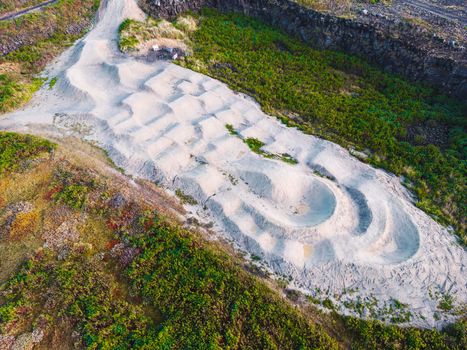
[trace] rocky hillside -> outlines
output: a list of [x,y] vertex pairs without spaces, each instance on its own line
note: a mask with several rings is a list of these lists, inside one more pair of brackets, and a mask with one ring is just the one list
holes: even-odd
[[467,95],[467,54],[461,43],[453,39],[447,40],[424,26],[417,24],[417,20],[401,20],[401,16],[390,16],[375,10],[360,12],[348,17],[342,17],[331,12],[320,12],[307,5],[290,0],[168,0],[141,0],[142,7],[156,17],[170,17],[187,10],[196,10],[204,6],[214,6],[225,11],[238,11],[260,19],[282,29],[315,47],[339,50],[358,55],[390,72],[401,74],[414,81],[422,81],[438,88],[443,92],[460,97]]

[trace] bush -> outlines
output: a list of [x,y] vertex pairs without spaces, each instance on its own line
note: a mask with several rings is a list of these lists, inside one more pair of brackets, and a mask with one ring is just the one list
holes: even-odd
[[186,349],[210,349],[214,348],[231,349],[241,348],[262,349],[309,349],[337,349],[337,344],[320,328],[311,324],[294,309],[275,295],[263,284],[250,277],[233,264],[228,257],[216,252],[187,232],[175,226],[151,216],[146,216],[141,219],[142,225],[147,228],[146,232],[137,236],[129,237],[134,247],[142,252],[133,262],[128,271],[129,278],[136,293],[141,293],[147,302],[159,308],[165,317],[155,344],[155,348]]
[[29,161],[40,156],[42,153],[50,153],[56,146],[48,140],[43,139],[29,135],[24,135],[8,132],[0,132],[0,175],[5,172],[18,170]]
[[358,319],[351,317],[345,317],[341,316],[344,326],[352,339],[352,349],[371,350],[387,349],[416,350],[428,349],[439,350],[456,350],[465,349],[467,344],[466,339],[467,330],[465,321],[461,321],[450,326],[441,332],[434,330],[424,330],[411,327],[404,328],[386,325],[379,321],[365,320]]

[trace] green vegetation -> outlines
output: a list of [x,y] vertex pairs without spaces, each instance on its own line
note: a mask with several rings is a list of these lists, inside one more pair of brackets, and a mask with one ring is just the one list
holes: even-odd
[[250,137],[243,140],[247,144],[251,151],[255,152],[255,153],[263,155],[267,155],[267,153],[260,149],[265,145],[265,143],[255,138]]
[[[0,56],[0,114],[16,109],[27,102],[42,85],[45,79],[35,77],[49,61],[58,55],[66,48],[72,45],[85,31],[99,5],[99,0],[60,0],[56,3],[48,6],[41,11],[33,12],[15,19],[0,22],[0,43],[10,48],[16,38],[25,44],[10,52],[5,56]],[[49,88],[52,88],[56,81],[54,77],[49,84]]]
[[29,135],[22,135],[14,133],[0,131],[0,175],[5,172],[18,170],[29,161],[40,156],[42,153],[50,153],[55,148],[54,144],[46,140]]
[[66,204],[71,207],[77,209],[83,209],[86,203],[86,199],[88,192],[88,187],[84,185],[71,183],[66,186],[59,192],[52,197],[58,202]]
[[53,77],[49,82],[48,84],[49,88],[49,89],[53,89],[53,88],[55,85],[57,81],[57,77]]
[[452,296],[448,294],[444,294],[442,297],[442,298],[438,305],[438,308],[442,310],[447,312],[452,310],[453,308],[453,298]]
[[43,80],[38,78],[34,78],[29,82],[22,82],[12,78],[12,76],[4,74],[0,74],[0,114],[8,111],[13,110],[19,107],[29,100],[36,91],[42,86]]
[[228,131],[230,135],[234,136],[238,136],[238,133],[231,124],[226,124],[225,126]]
[[122,52],[133,52],[143,48],[149,42],[161,38],[173,40],[173,44],[178,41],[178,45],[184,45],[184,43],[187,38],[186,34],[178,28],[181,28],[187,32],[190,32],[196,28],[196,24],[192,18],[188,16],[184,17],[180,17],[175,24],[169,22],[164,20],[156,20],[149,17],[145,22],[138,21],[131,19],[126,19],[119,25],[119,47]]
[[178,189],[175,192],[176,196],[180,199],[181,203],[184,204],[195,205],[199,203],[193,197],[189,195],[184,193],[182,190]]
[[290,155],[286,153],[282,154],[279,155],[267,152],[261,149],[261,148],[266,144],[261,141],[255,138],[250,137],[243,140],[248,146],[252,151],[266,158],[277,159],[290,164],[296,164],[298,163],[296,159],[295,159]]
[[385,325],[381,321],[364,320],[348,317],[341,317],[342,326],[351,337],[351,348],[357,350],[398,349],[402,350],[423,349],[452,350],[458,350],[465,349],[467,345],[467,321],[462,321],[447,327],[441,332],[434,330],[423,330],[410,327],[405,328]]
[[116,296],[119,286],[104,269],[104,265],[90,259],[85,250],[85,246],[70,253],[66,259],[59,259],[50,251],[39,252],[25,263],[15,276],[10,279],[1,289],[4,301],[0,307],[0,331],[5,332],[14,325],[17,331],[30,328],[46,329],[65,322],[73,323],[81,335],[83,347],[89,349],[116,349],[141,348],[149,343],[150,327],[153,323],[144,313],[140,305],[127,302],[124,298]]
[[[62,324],[64,318],[76,327],[80,334],[83,347],[90,349],[101,348],[105,349],[124,348],[180,349],[260,348],[271,349],[280,347],[293,348],[337,349],[337,344],[318,327],[312,326],[294,308],[285,305],[278,296],[234,266],[226,257],[206,248],[197,240],[178,228],[151,217],[141,216],[138,227],[144,234],[129,237],[133,246],[142,252],[128,268],[128,278],[136,295],[142,295],[148,305],[153,305],[164,314],[164,321],[159,325],[151,319],[134,300],[125,300],[122,296],[121,286],[106,271],[111,264],[94,260],[85,246],[79,246],[64,259],[60,259],[50,251],[41,251],[32,258],[1,288],[0,317],[0,330],[5,332],[13,326],[18,330],[39,327],[47,328]],[[43,307],[46,302],[53,307]]]
[[129,33],[134,31],[133,26],[137,26],[139,22],[135,20],[131,19],[126,19],[119,25],[119,47],[122,52],[127,52],[136,50],[139,43],[139,41],[134,33]]
[[[275,154],[264,151],[262,148],[265,144],[264,142],[252,137],[242,139],[245,144],[250,148],[250,150],[266,158],[277,159],[290,164],[296,164],[299,162],[290,155],[286,153],[280,154]],[[234,136],[241,137],[231,124],[226,124],[225,126],[228,131],[230,135]]]
[[284,153],[280,155],[280,160],[281,160],[287,163],[292,164],[297,164],[298,162],[297,160],[287,153]]
[[132,245],[145,250],[132,264],[129,270],[129,276],[135,291],[140,291],[145,299],[153,305],[159,307],[166,319],[162,324],[157,340],[157,348],[180,349],[236,349],[240,348],[263,349],[297,349],[301,348],[330,349],[337,348],[337,344],[318,327],[310,324],[294,309],[273,293],[264,285],[242,271],[228,258],[203,244],[194,236],[176,226],[170,225],[152,216],[143,218],[143,224],[150,229],[144,233],[132,239]]
[[[193,54],[180,63],[185,66],[221,80],[232,88],[253,96],[267,113],[277,116],[286,124],[350,148],[369,153],[368,162],[404,177],[406,185],[418,196],[417,205],[443,223],[454,225],[463,244],[467,244],[467,237],[465,233],[467,212],[466,201],[466,148],[467,136],[465,129],[467,107],[465,103],[448,98],[428,88],[408,82],[396,76],[387,74],[357,58],[337,52],[313,50],[302,43],[258,21],[239,14],[222,14],[213,10],[205,10],[199,20],[199,29],[189,34],[193,47]],[[259,142],[250,140],[249,144],[253,150],[261,151]]]
[[[408,305],[402,303],[396,299],[392,299],[386,302],[382,305],[379,305],[377,300],[373,295],[364,297],[358,296],[354,299],[347,299],[342,302],[346,309],[354,311],[361,317],[365,316],[372,319],[376,319],[389,322],[393,324],[398,324],[412,321],[414,315],[408,309]],[[312,302],[317,303],[316,299]]]
[[0,3],[0,14],[3,14],[21,10],[27,8],[37,5],[45,1],[46,0],[2,0]]

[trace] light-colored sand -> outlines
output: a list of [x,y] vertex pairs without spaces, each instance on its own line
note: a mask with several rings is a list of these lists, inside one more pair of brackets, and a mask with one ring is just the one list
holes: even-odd
[[[434,291],[447,292],[455,296],[457,304],[467,302],[466,272],[467,254],[455,242],[452,235],[412,204],[409,196],[397,178],[360,162],[344,149],[334,144],[286,127],[267,115],[249,98],[233,92],[220,82],[169,63],[147,64],[119,54],[116,43],[118,26],[125,17],[140,19],[145,17],[132,0],[109,0],[100,15],[100,20],[92,31],[59,59],[50,69],[49,76],[59,76],[54,90],[43,89],[26,109],[8,115],[0,121],[0,128],[41,132],[57,128],[68,133],[79,132],[108,150],[112,159],[129,173],[156,181],[170,191],[180,190],[196,199],[199,204],[190,209],[200,218],[213,221],[217,230],[251,253],[262,257],[276,273],[293,276],[295,286],[311,292],[317,287],[333,296],[347,289],[357,290],[353,297],[373,295],[381,302],[395,298],[410,305],[411,310],[424,316],[426,320],[415,318],[413,323],[426,326],[437,324],[432,315],[437,311],[438,299],[432,295]],[[266,143],[265,150],[272,153],[288,153],[299,161],[296,166],[252,153],[242,140],[228,133],[225,124],[232,124],[242,137],[255,137]],[[334,180],[315,175],[316,170]]]

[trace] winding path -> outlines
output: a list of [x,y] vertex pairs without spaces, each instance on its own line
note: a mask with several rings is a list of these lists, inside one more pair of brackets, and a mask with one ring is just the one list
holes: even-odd
[[57,2],[59,0],[50,0],[43,2],[34,6],[18,11],[13,13],[9,13],[4,15],[0,17],[0,21],[10,20],[24,15],[29,13],[40,9],[44,7]]
[[426,11],[433,15],[446,19],[446,20],[457,21],[464,25],[467,25],[467,19],[464,15],[464,11],[456,11],[458,12],[449,11],[445,8],[441,6],[431,2],[416,0],[403,1],[404,4],[411,7]]

